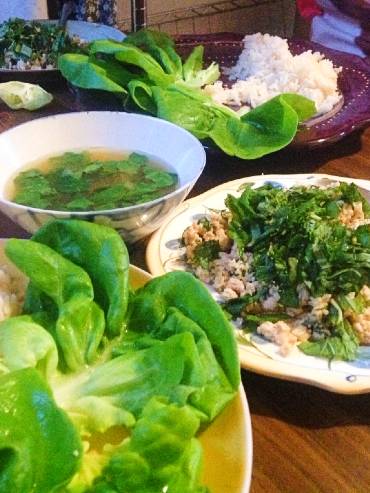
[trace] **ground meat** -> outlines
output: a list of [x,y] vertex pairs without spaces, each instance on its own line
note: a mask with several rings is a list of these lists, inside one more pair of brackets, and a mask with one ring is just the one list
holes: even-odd
[[310,298],[310,294],[304,283],[297,285],[297,292],[300,306],[304,306],[308,304]]
[[218,241],[221,251],[229,251],[232,245],[232,241],[227,234],[228,223],[229,215],[212,212],[211,211],[210,216],[207,220],[194,222],[183,232],[183,241],[186,247],[186,254],[187,258],[191,263],[195,250],[198,245],[204,242],[213,240]]
[[352,204],[343,204],[342,208],[338,217],[340,222],[349,228],[354,229],[362,225],[366,224],[370,224],[370,219],[366,219],[364,213],[363,209],[362,202],[355,202]]
[[363,297],[364,297],[365,301],[370,303],[370,288],[366,285],[365,285],[361,288],[360,293]]
[[353,328],[359,340],[360,344],[365,345],[370,345],[370,307],[368,307],[360,314],[351,313],[350,318]]
[[269,312],[275,311],[277,307],[280,297],[279,290],[277,286],[271,286],[268,293],[268,297],[261,302],[261,305],[264,311]]
[[264,322],[257,327],[257,333],[279,346],[279,353],[285,356],[299,343],[307,340],[310,336],[310,331],[303,326],[299,326],[295,327],[289,324],[285,321],[282,320],[275,323],[268,321]]
[[310,306],[312,307],[311,314],[317,321],[321,321],[329,312],[328,308],[332,295],[330,294],[324,294],[323,296],[314,298],[311,297],[309,301]]

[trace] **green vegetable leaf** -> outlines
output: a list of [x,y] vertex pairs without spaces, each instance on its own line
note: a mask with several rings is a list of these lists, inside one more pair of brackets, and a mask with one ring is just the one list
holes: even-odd
[[339,360],[351,361],[356,359],[359,342],[351,326],[347,320],[343,319],[343,312],[339,305],[333,300],[331,300],[331,304],[328,325],[332,324],[332,335],[329,336],[317,341],[307,341],[302,343],[298,346],[301,351],[308,355],[321,357],[330,360],[328,361]]
[[18,81],[10,81],[0,84],[0,98],[12,109],[24,109],[32,111],[40,108],[52,102],[53,96],[38,85],[36,85]]
[[136,46],[148,53],[162,66],[166,73],[175,75],[177,78],[181,78],[183,73],[182,66],[182,62],[180,57],[175,50],[175,45],[173,40],[166,33],[148,30],[144,29],[134,33],[131,33],[125,38],[124,43],[128,43]]
[[[251,111],[241,118],[235,113],[225,107],[216,104],[206,95],[178,84],[174,84],[166,88],[152,87],[152,94],[157,107],[157,115],[185,128],[201,139],[209,137],[226,153],[246,159],[254,159],[278,150],[285,146],[293,139],[298,127],[299,118],[294,108],[285,100],[284,95],[278,96]],[[302,116],[304,112],[302,108],[306,109],[306,115],[312,107],[311,102],[302,96],[296,96],[300,102],[299,111]],[[293,97],[289,101],[293,101]]]
[[122,93],[126,93],[126,91],[123,87],[112,80],[107,72],[107,68],[96,64],[87,55],[79,54],[64,54],[59,57],[58,62],[58,66],[63,76],[76,86],[87,89],[96,89],[105,90],[111,92]]
[[77,193],[86,192],[88,189],[88,183],[83,176],[80,170],[72,170],[69,168],[59,168],[50,175],[50,180],[56,191],[62,193]]
[[190,393],[194,390],[193,386],[187,385],[181,386],[186,370],[188,361],[196,354],[193,336],[187,333],[173,336],[164,341],[152,341],[151,345],[137,348],[133,351],[123,351],[123,354],[100,364],[81,374],[79,379],[71,379],[68,375],[60,380],[55,396],[58,405],[69,412],[83,430],[103,432],[114,425],[124,425],[128,427],[132,427],[148,401],[153,397],[160,396],[165,397],[181,405],[185,404]]
[[[190,274],[178,271],[170,273],[152,280],[140,290],[132,301],[132,307],[130,315],[129,326],[133,330],[139,329],[150,333],[160,327],[166,317],[169,306],[177,308],[188,318],[196,323],[206,334],[212,346],[219,364],[224,371],[234,389],[238,387],[240,380],[240,370],[238,361],[236,344],[233,329],[221,309],[213,299],[207,288]],[[177,286],[181,286],[181,291],[178,291]]]
[[357,356],[358,344],[355,338],[343,333],[342,336],[330,336],[314,342],[308,341],[302,343],[297,347],[304,353],[311,356],[315,356],[327,359],[330,361],[335,360],[341,360],[350,361],[355,360]]
[[[210,134],[211,138],[220,146],[228,146],[228,153],[233,148],[232,154],[233,154],[245,159],[255,159],[269,153],[274,152],[284,147],[291,142],[297,131],[300,115],[311,116],[315,113],[315,108],[312,102],[302,96],[297,95],[293,98],[285,98],[285,93],[272,99],[252,110],[239,119],[218,120],[218,124]],[[299,114],[297,112],[295,108],[298,108]],[[294,101],[295,105],[291,105]]]
[[71,211],[85,211],[93,208],[93,201],[86,198],[77,198],[72,200],[66,204],[66,208]]
[[114,453],[108,465],[104,468],[101,476],[96,481],[91,493],[106,491],[125,493],[156,493],[160,491],[167,491],[171,493],[194,493],[203,491],[199,487],[202,454],[199,442],[194,438],[199,426],[199,421],[187,409],[153,399],[147,404],[130,437]]
[[149,79],[157,84],[166,85],[174,81],[174,76],[166,73],[158,62],[150,55],[135,46],[128,43],[120,43],[109,40],[97,40],[90,45],[89,50],[91,54],[103,53],[109,55],[113,55],[117,60],[142,69]]
[[[332,215],[333,202],[341,207],[350,186],[346,183],[340,186],[324,189],[317,187],[295,187],[285,189],[268,184],[258,188],[246,187],[240,197],[227,196],[226,204],[233,216],[229,226],[229,236],[236,241],[240,250],[253,250],[253,268],[256,274],[256,279],[265,286],[275,282],[280,289],[280,302],[289,306],[296,306],[298,302],[297,293],[298,284],[303,283],[309,286],[310,294],[315,297],[328,293],[345,295],[352,291],[358,292],[363,285],[367,283],[370,269],[370,259],[364,246],[358,240],[356,231],[348,228]],[[328,213],[328,203],[331,209]]]
[[78,432],[74,427],[65,412],[57,407],[48,388],[38,372],[34,369],[24,369],[0,376],[0,452],[1,458],[0,493],[18,492],[23,493],[49,493],[64,485],[68,482],[79,467],[82,453],[82,448]]
[[203,61],[204,47],[200,45],[195,47],[188,57],[183,66],[183,76],[185,83],[191,87],[199,87],[199,88],[212,83],[219,79],[220,75],[218,64],[212,62],[208,68],[203,70]]
[[0,373],[5,373],[26,368],[36,368],[43,376],[47,381],[54,374],[58,363],[58,354],[55,342],[51,335],[42,327],[32,321],[31,317],[23,316],[8,318],[0,323]]
[[[297,94],[291,93],[285,93],[278,96],[281,102],[283,101],[288,105],[297,113],[298,119],[299,122],[303,122],[309,119],[315,115],[317,111],[314,102],[308,99]],[[247,116],[244,117],[248,120]]]
[[126,247],[118,233],[110,228],[92,223],[73,220],[66,221],[60,220],[51,222],[40,228],[33,237],[34,241],[47,245],[70,261],[86,270],[94,284],[94,297],[106,313],[107,332],[110,337],[120,334],[124,326],[128,302],[129,284],[129,257]]
[[6,254],[25,274],[29,276],[33,284],[56,304],[58,308],[58,317],[55,323],[55,333],[56,341],[62,352],[65,362],[70,370],[75,370],[88,363],[92,362],[96,357],[99,346],[104,333],[104,314],[97,304],[93,301],[94,293],[90,278],[84,270],[64,258],[46,245],[30,240],[10,239],[6,245]]
[[[187,129],[200,139],[211,139],[227,154],[245,159],[255,159],[280,149],[292,141],[298,129],[298,124],[314,115],[316,110],[313,102],[299,95],[293,94],[283,94],[256,108],[240,118],[238,114],[225,106],[216,103],[200,88],[218,79],[220,75],[218,65],[213,63],[207,68],[203,70],[203,46],[197,46],[188,57],[183,66],[179,56],[176,52],[174,43],[168,35],[152,31],[145,30],[129,35],[123,43],[107,40],[97,40],[89,46],[90,58],[72,58],[61,57],[61,69],[64,76],[71,82],[81,87],[96,88],[95,77],[97,64],[105,77],[114,84],[118,83],[130,92],[130,101],[140,109],[172,122]],[[130,73],[120,75],[118,69],[109,71],[108,66],[113,59],[116,66],[117,62]],[[88,64],[89,68],[85,70],[76,67],[77,62],[83,65]],[[104,89],[104,81],[98,87]],[[84,75],[83,81],[80,75],[81,70]],[[107,87],[108,91],[114,89]]]
[[211,262],[217,258],[220,251],[220,243],[216,240],[208,240],[197,245],[194,250],[194,254],[192,260],[194,264],[206,269],[208,268],[210,262]]
[[128,87],[129,92],[132,99],[137,106],[144,111],[156,115],[156,106],[153,100],[153,96],[152,91],[150,86],[141,81],[135,81],[137,80],[129,82]]

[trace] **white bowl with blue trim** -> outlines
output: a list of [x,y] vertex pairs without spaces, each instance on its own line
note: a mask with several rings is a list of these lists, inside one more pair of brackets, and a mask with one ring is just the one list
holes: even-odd
[[[33,120],[10,129],[0,134],[0,210],[27,231],[33,233],[43,224],[49,220],[57,218],[68,218],[83,219],[111,226],[119,231],[126,242],[132,243],[150,234],[160,226],[172,210],[184,200],[202,172],[206,161],[205,151],[200,142],[187,131],[171,123],[152,117],[122,112],[96,111],[75,113],[61,114]],[[135,152],[148,155],[173,169],[178,174],[178,186],[174,191],[160,198],[141,204],[118,209],[80,212],[70,212],[41,209],[17,204],[8,199],[6,193],[10,180],[27,165],[37,160],[70,151],[88,150],[97,147],[119,152]]]

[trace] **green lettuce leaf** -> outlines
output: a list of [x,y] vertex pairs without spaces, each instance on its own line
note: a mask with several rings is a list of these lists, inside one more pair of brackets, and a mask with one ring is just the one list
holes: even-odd
[[255,159],[269,153],[277,151],[291,142],[297,132],[299,117],[292,103],[298,107],[300,115],[312,115],[316,112],[312,102],[302,96],[288,97],[286,100],[285,95],[278,96],[251,111],[241,118],[227,108],[216,104],[206,95],[178,84],[173,84],[166,88],[152,87],[153,97],[157,107],[157,116],[184,127],[200,139],[210,138],[227,154],[237,156],[244,159]]
[[54,374],[58,364],[58,354],[56,345],[52,336],[42,327],[32,321],[31,317],[25,316],[20,316],[7,319],[0,323],[0,373],[5,373],[26,368],[36,368],[43,376],[47,381]]
[[201,493],[207,491],[199,485],[202,460],[202,453],[199,442],[194,438],[199,426],[199,421],[185,408],[172,405],[154,398],[147,404],[130,437],[114,452],[112,457],[91,489],[91,493],[107,492],[128,493],[156,493],[163,491],[170,493]]
[[183,78],[186,84],[192,87],[199,87],[199,88],[212,83],[219,79],[220,75],[219,66],[214,61],[205,69],[203,69],[203,61],[204,47],[200,45],[195,47],[186,60],[183,66]]
[[106,332],[111,337],[119,335],[124,327],[128,303],[129,291],[129,258],[126,246],[117,232],[111,228],[88,222],[83,222],[76,220],[65,221],[61,220],[48,223],[37,231],[32,239],[37,242],[48,246],[68,260],[79,266],[87,272],[93,284],[95,301],[104,309],[106,316]]
[[134,80],[128,83],[128,89],[131,97],[134,103],[142,110],[151,114],[156,115],[157,111],[156,105],[153,99],[153,95],[151,86],[142,81]]
[[128,43],[136,46],[148,53],[162,66],[166,73],[175,75],[176,78],[181,78],[183,71],[181,58],[177,53],[175,49],[175,44],[171,37],[165,33],[149,30],[141,30],[137,32],[131,33],[125,38],[124,43]]
[[[81,54],[63,54],[58,59],[58,67],[64,77],[78,87],[88,89],[96,89],[105,90],[111,92],[122,93],[126,93],[126,90],[121,85],[114,81],[112,77],[109,74],[106,66],[104,67],[101,63],[97,64],[89,56]],[[113,77],[117,80],[116,76]]]
[[[149,345],[141,343],[143,347],[137,347],[132,351],[121,351],[123,354],[105,362],[101,362],[95,366],[80,374],[78,379],[69,376],[61,377],[54,387],[55,397],[59,406],[66,410],[82,430],[95,431],[103,432],[113,425],[124,425],[128,427],[132,427],[148,401],[153,397],[161,396],[181,405],[185,405],[191,393],[203,383],[188,379],[186,371],[193,367],[194,361],[198,357],[193,337],[190,333],[174,335],[164,341],[151,340]],[[209,421],[208,417],[194,406],[193,412],[202,416],[203,421]]]
[[56,406],[49,389],[36,369],[24,369],[0,376],[0,454],[1,458],[0,493],[16,492],[21,493],[50,493],[68,482],[80,466],[82,447],[78,432],[72,424],[65,412]]
[[18,267],[22,271],[29,277],[36,288],[46,294],[55,304],[58,308],[58,317],[55,323],[55,329],[52,333],[61,350],[67,367],[72,370],[76,370],[87,363],[91,363],[96,357],[99,345],[103,336],[105,327],[104,314],[100,307],[93,301],[94,295],[93,287],[89,277],[84,270],[63,257],[47,246],[31,240],[10,239],[6,245],[6,254]]
[[167,85],[174,81],[175,79],[174,75],[166,73],[161,66],[153,57],[137,47],[128,43],[120,43],[109,40],[97,40],[92,43],[89,48],[89,53],[95,55],[98,53],[109,55],[113,55],[116,60],[142,69],[149,79],[155,83],[161,85]]
[[[207,288],[191,274],[179,271],[170,273],[150,281],[138,291],[132,302],[129,323],[129,328],[134,331],[139,330],[154,334],[161,326],[168,315],[169,308],[176,308],[190,321],[197,324],[205,333],[214,351],[216,359],[228,378],[232,388],[237,389],[240,382],[240,372],[234,330],[221,309],[213,299]],[[181,291],[177,287],[181,285]]]
[[52,102],[53,96],[38,85],[36,85],[19,81],[8,81],[10,82],[0,83],[0,98],[12,109],[24,109],[32,111],[40,108]]
[[[278,150],[289,144],[298,130],[298,124],[314,115],[316,111],[314,103],[297,94],[283,94],[274,98],[240,118],[238,114],[225,106],[216,103],[200,88],[218,79],[220,74],[218,65],[213,63],[207,68],[203,69],[203,46],[196,46],[183,64],[175,49],[174,41],[167,34],[146,30],[129,35],[122,43],[108,40],[99,40],[92,43],[89,47],[90,58],[83,55],[66,55],[60,58],[60,67],[63,74],[70,82],[80,87],[105,89],[114,92],[116,84],[129,91],[131,97],[126,103],[183,127],[200,139],[210,139],[227,154],[244,159],[255,159]],[[121,65],[124,70],[120,73],[116,63]],[[110,64],[115,68],[109,69]]]

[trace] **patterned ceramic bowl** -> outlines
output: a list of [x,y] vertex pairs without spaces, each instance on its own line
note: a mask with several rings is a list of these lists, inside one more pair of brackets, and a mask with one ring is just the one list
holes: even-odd
[[[146,236],[159,227],[170,212],[184,200],[200,175],[205,165],[206,158],[204,149],[198,140],[185,130],[166,121],[146,116],[121,112],[109,112],[101,111],[63,114],[37,119],[10,129],[0,135],[0,210],[26,230],[32,233],[48,220],[55,218],[73,218],[84,219],[108,225],[116,229],[128,243],[132,243]],[[113,151],[136,152],[148,155],[169,166],[178,173],[179,184],[176,190],[158,199],[134,206],[111,210],[80,212],[65,212],[39,209],[17,204],[7,199],[6,190],[11,178],[27,164],[39,159],[68,151],[90,149],[95,147],[106,148]]]

